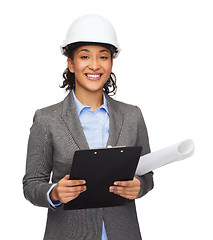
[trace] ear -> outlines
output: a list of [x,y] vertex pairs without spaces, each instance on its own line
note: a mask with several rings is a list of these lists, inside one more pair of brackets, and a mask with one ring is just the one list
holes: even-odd
[[70,72],[73,73],[74,73],[74,67],[73,60],[70,59],[72,58],[68,58],[67,62],[68,60],[68,67]]

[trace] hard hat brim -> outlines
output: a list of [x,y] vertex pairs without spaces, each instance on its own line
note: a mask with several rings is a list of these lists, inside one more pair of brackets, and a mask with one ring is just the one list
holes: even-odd
[[93,45],[102,46],[108,49],[112,52],[112,55],[113,59],[118,57],[116,56],[118,56],[120,52],[120,48],[118,48],[111,44],[107,43],[99,42],[83,41],[78,41],[80,42],[75,42],[67,44],[64,44],[60,46],[60,47],[62,54],[66,56],[66,50],[68,47],[71,51],[72,48],[73,50],[77,48],[82,46]]

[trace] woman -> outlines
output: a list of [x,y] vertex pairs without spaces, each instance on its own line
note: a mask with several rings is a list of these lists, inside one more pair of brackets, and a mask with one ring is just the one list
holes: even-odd
[[103,208],[72,210],[63,210],[63,204],[76,198],[85,191],[87,185],[84,179],[74,180],[69,180],[69,175],[75,150],[111,146],[143,146],[141,156],[150,152],[147,132],[140,108],[113,100],[108,94],[116,91],[116,78],[112,72],[113,60],[118,54],[120,50],[117,43],[116,34],[111,24],[105,19],[96,15],[85,15],[74,22],[69,29],[66,39],[62,47],[62,52],[68,59],[68,67],[63,74],[64,80],[62,87],[70,92],[62,102],[36,111],[29,138],[26,171],[23,181],[25,197],[35,205],[49,208],[46,229],[44,239],[50,240],[69,239],[77,240],[112,239],[132,239],[136,240],[141,238],[136,212],[134,199],[141,197],[153,188],[153,181],[152,172],[142,176],[136,176],[130,181],[117,181],[109,188],[110,192],[119,195],[129,200],[125,206]]

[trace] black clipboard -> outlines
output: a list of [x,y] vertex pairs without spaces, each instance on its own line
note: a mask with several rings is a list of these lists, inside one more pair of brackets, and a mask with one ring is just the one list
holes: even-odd
[[109,192],[109,187],[112,186],[115,181],[122,181],[132,180],[134,176],[140,156],[143,147],[122,147],[108,148],[85,150],[79,150],[75,152],[70,175],[70,179],[75,180],[82,179],[86,180],[87,190],[79,195],[77,198],[63,205],[65,210],[108,207],[125,205],[127,200],[127,199],[113,193]]

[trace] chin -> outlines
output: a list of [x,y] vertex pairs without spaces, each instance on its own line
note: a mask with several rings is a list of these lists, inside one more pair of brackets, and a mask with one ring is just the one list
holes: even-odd
[[103,91],[103,87],[101,88],[91,88],[86,90],[90,92],[93,93],[102,92]]
[[88,91],[95,92],[103,91],[103,86],[105,85],[93,86],[89,85],[91,86],[87,86],[87,88],[86,88]]

